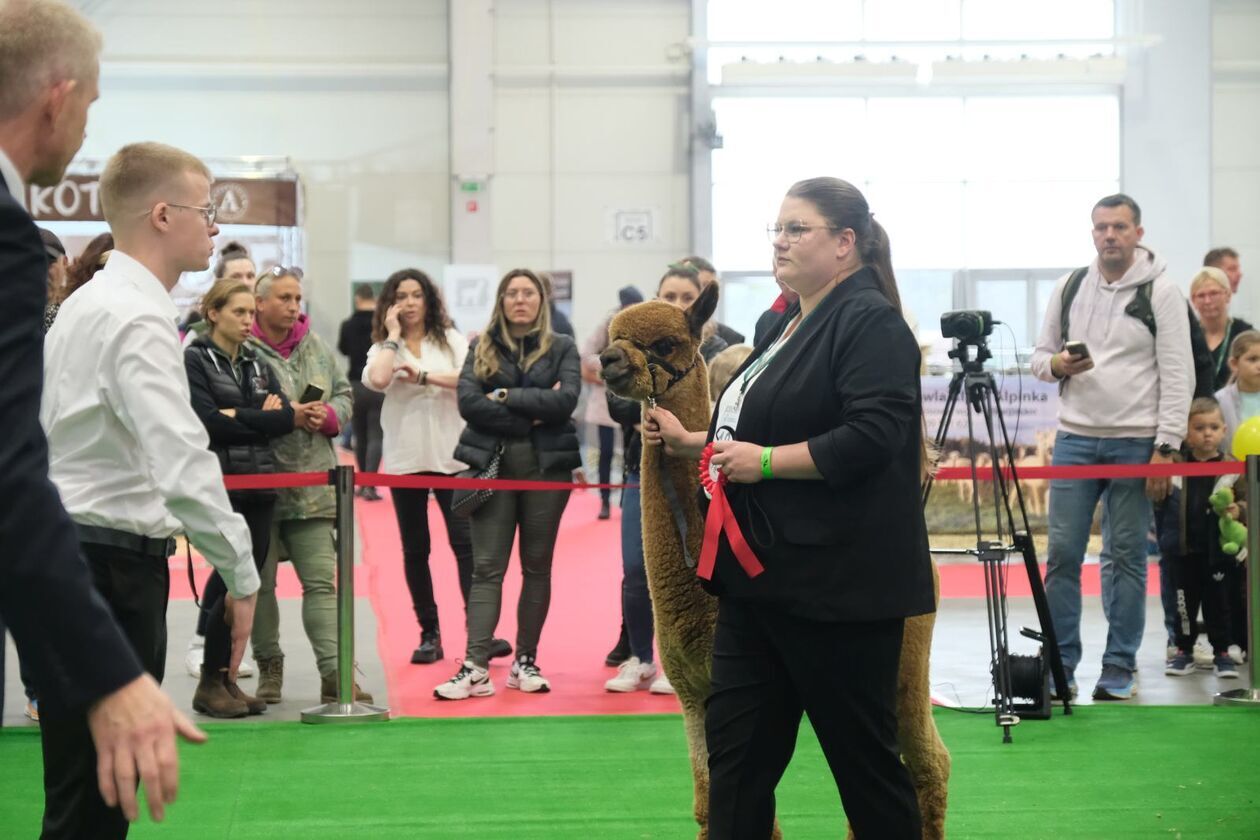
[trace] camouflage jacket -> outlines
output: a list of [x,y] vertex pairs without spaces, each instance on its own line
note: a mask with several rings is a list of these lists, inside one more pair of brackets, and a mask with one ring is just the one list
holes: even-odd
[[[325,389],[324,401],[336,415],[342,430],[350,422],[352,407],[351,387],[342,366],[329,346],[313,332],[306,332],[287,359],[256,335],[250,338],[260,357],[269,363],[276,373],[283,391],[291,401],[297,401],[309,383]],[[272,441],[277,472],[306,472],[330,470],[338,464],[332,440],[325,435],[299,429]],[[275,515],[276,520],[293,520],[335,517],[336,507],[333,487],[290,488],[280,489]]]

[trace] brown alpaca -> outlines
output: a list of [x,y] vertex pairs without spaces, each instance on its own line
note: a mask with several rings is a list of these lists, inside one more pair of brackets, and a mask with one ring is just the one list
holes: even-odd
[[[641,469],[641,495],[644,557],[662,663],[682,706],[694,781],[694,814],[702,840],[707,837],[708,785],[707,752],[704,728],[704,703],[710,688],[710,665],[718,602],[702,590],[694,568],[688,567],[684,557],[699,558],[704,524],[696,498],[700,483],[695,460],[665,456],[662,447],[644,445]],[[699,354],[702,328],[717,307],[717,284],[711,284],[687,312],[662,302],[650,301],[627,308],[614,317],[610,325],[610,344],[601,356],[602,374],[609,389],[618,395],[669,409],[689,432],[708,429],[710,405],[705,364]],[[925,838],[943,838],[950,757],[938,735],[931,713],[928,670],[934,614],[906,621],[898,684],[899,737],[904,760],[914,780],[922,814]],[[684,550],[663,482],[671,481],[687,524],[687,554]],[[776,824],[774,837],[781,836]]]

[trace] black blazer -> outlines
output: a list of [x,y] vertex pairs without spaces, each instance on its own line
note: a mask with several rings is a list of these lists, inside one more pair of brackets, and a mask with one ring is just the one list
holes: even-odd
[[[767,480],[751,485],[726,485],[740,527],[766,571],[751,580],[735,560],[725,537],[721,541],[711,591],[723,596],[770,602],[796,615],[826,621],[868,621],[912,616],[934,611],[933,583],[920,488],[920,438],[922,426],[919,347],[901,315],[880,292],[873,271],[864,268],[838,285],[816,308],[747,392],[735,436],[737,440],[772,446],[806,442],[823,480]],[[800,309],[796,303],[732,378],[726,390],[742,387],[742,372],[765,352]],[[708,437],[715,436],[716,413]]]
[[74,526],[48,476],[48,450],[39,415],[43,376],[43,324],[47,282],[47,259],[38,229],[0,180],[0,278],[5,290],[5,305],[0,307],[0,430],[0,579],[0,613],[12,632],[19,651],[42,696],[62,707],[79,710],[143,674],[141,665],[95,587],[79,549]]

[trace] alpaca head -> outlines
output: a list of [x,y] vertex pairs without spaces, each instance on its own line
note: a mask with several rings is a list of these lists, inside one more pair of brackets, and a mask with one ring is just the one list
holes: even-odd
[[619,396],[640,401],[651,398],[660,399],[698,363],[704,326],[714,314],[718,298],[718,285],[714,283],[704,289],[689,309],[683,310],[662,301],[648,301],[627,308],[613,318],[609,327],[610,343],[600,355],[601,375],[609,389]]

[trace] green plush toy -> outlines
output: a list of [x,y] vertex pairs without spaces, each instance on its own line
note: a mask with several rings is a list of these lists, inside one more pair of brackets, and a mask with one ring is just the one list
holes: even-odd
[[1233,489],[1227,487],[1222,487],[1214,492],[1209,498],[1210,503],[1218,518],[1221,550],[1229,556],[1237,556],[1240,562],[1246,559],[1247,528],[1230,514],[1229,509],[1234,503]]

